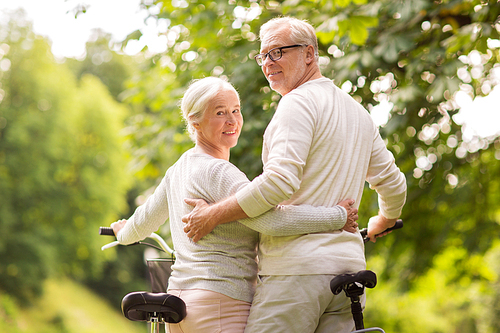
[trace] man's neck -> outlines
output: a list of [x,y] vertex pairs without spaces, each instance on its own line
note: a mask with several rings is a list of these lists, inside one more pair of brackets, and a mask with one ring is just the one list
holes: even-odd
[[318,65],[315,63],[311,63],[308,67],[303,77],[297,82],[296,86],[294,86],[292,90],[293,90],[299,87],[305,83],[314,80],[322,78],[323,76],[320,71]]

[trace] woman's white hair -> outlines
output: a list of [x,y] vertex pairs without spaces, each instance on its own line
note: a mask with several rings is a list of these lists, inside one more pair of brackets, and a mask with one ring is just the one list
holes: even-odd
[[318,61],[319,56],[318,49],[318,43],[316,35],[315,30],[312,25],[305,20],[301,20],[293,17],[277,17],[268,21],[260,27],[259,37],[261,41],[263,40],[268,33],[274,31],[278,28],[287,25],[290,27],[290,36],[292,43],[297,44],[301,44],[312,45],[314,48],[314,52],[316,61]]
[[227,81],[217,77],[205,77],[207,78],[193,80],[190,84],[181,101],[181,107],[182,115],[186,123],[187,130],[192,140],[196,143],[196,132],[193,123],[201,120],[210,102],[220,91],[227,90],[234,91],[239,99],[239,95],[233,85]]

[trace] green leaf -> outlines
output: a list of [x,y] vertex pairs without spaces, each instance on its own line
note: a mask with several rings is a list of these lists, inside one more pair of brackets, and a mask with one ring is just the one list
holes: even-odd
[[351,2],[351,0],[334,0],[335,3],[338,7],[343,8],[347,7]]
[[363,45],[368,38],[369,33],[368,29],[374,27],[378,25],[378,20],[376,17],[364,16],[353,16],[343,20],[338,21],[339,31],[339,36],[342,36],[347,33],[349,36],[352,43],[356,45]]

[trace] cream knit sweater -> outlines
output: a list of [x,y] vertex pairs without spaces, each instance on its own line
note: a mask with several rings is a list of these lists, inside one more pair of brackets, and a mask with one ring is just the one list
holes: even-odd
[[[322,78],[305,83],[282,98],[264,136],[263,154],[264,172],[247,186],[237,192],[236,197],[241,208],[251,217],[259,215],[278,204],[308,205],[332,207],[342,199],[354,198],[358,209],[366,180],[378,194],[380,211],[387,218],[398,218],[406,199],[406,179],[395,164],[393,155],[387,150],[375,124],[366,110],[350,96],[337,87],[328,79]],[[262,235],[259,246],[259,275],[271,275],[338,274],[365,269],[364,246],[360,235],[337,230],[297,236],[284,236]],[[361,221],[364,212],[359,212]]]
[[211,204],[234,194],[238,190],[249,184],[248,178],[231,163],[189,150],[170,168],[155,191],[144,204],[137,208],[117,236],[119,243],[128,244],[143,239],[158,229],[169,218],[174,249],[176,253],[176,259],[169,282],[169,289],[203,289],[218,292],[236,299],[251,302],[253,296],[257,273],[256,250],[260,232],[275,235],[294,235],[342,228],[346,221],[346,210],[339,206],[328,208],[303,205],[299,206],[280,206],[259,217],[219,225],[209,234],[196,243],[192,242],[183,231],[184,224],[180,219],[193,208],[183,202],[184,198],[202,198]]

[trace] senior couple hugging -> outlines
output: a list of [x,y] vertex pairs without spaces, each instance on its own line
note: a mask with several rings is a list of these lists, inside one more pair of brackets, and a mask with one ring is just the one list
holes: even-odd
[[250,332],[255,333],[298,332],[351,332],[355,326],[350,311],[350,300],[343,294],[334,296],[329,290],[329,282],[335,275],[355,272],[365,269],[364,245],[358,229],[358,209],[365,182],[378,193],[379,213],[368,222],[368,237],[373,240],[386,229],[393,226],[400,215],[406,199],[406,181],[388,150],[368,112],[358,103],[321,74],[318,62],[318,45],[314,28],[305,21],[290,17],[279,17],[266,22],[260,29],[260,53],[254,57],[272,88],[282,96],[274,115],[266,129],[262,148],[263,172],[251,182],[229,159],[230,149],[236,145],[243,125],[239,94],[230,83],[219,78],[209,77],[193,81],[182,98],[181,109],[189,133],[195,145],[181,156],[167,171],[159,186],[143,205],[139,206],[129,219],[111,224],[120,243],[128,244],[146,238],[168,219],[176,256],[167,292],[183,299],[187,307],[187,317],[178,324],[167,324],[166,332]]

